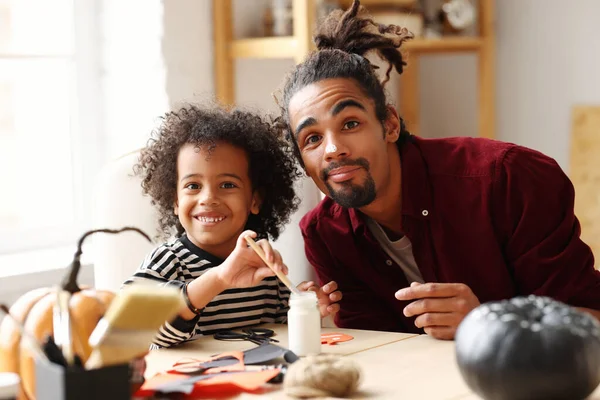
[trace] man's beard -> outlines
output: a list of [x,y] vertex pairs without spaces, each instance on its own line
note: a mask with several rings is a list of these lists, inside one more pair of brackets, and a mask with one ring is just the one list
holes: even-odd
[[[376,190],[374,180],[370,173],[369,162],[363,158],[339,163],[331,163],[326,169],[322,171],[321,177],[327,188],[330,196],[334,201],[343,207],[348,208],[359,208],[367,205],[373,202],[376,197]],[[351,166],[356,165],[365,169],[367,173],[366,179],[363,185],[358,185],[347,182],[341,183],[344,189],[335,191],[327,179],[330,171],[337,168],[345,166]]]

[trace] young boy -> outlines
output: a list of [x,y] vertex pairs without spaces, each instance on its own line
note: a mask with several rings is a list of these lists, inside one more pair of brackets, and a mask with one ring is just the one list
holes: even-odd
[[[275,239],[299,203],[292,186],[298,175],[293,159],[286,154],[284,141],[279,138],[275,129],[258,115],[238,110],[229,111],[216,107],[202,108],[190,105],[166,114],[155,136],[142,152],[134,171],[143,177],[142,190],[150,196],[158,210],[162,234],[175,238],[153,250],[125,285],[141,279],[152,280],[181,288],[187,307],[175,320],[164,324],[154,341],[155,347],[168,347],[201,335],[210,335],[220,330],[271,322],[285,322],[290,292],[246,243],[244,236],[256,238],[275,268],[288,273],[279,253],[270,246],[267,238]],[[341,296],[334,281],[321,288],[305,282],[299,285],[300,290],[317,290],[320,309],[323,317],[337,311]]]

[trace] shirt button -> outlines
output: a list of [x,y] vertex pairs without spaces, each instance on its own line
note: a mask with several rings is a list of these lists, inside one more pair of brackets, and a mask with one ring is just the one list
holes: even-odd
[[387,261],[386,259],[386,263],[389,267],[390,266],[392,265],[392,261],[388,259]]
[[422,215],[426,217],[426,215],[427,217],[429,213],[428,210],[423,210],[422,213]]

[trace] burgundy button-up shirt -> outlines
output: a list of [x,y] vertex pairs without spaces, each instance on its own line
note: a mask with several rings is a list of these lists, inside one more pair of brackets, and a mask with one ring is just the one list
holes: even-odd
[[[574,189],[571,182],[554,160],[536,151],[512,144],[489,140],[468,138],[426,139],[415,137],[400,148],[402,168],[402,221],[404,234],[410,239],[415,259],[425,282],[463,283],[469,286],[481,303],[530,294],[549,296],[575,306],[600,309],[600,272],[594,269],[594,260],[591,250],[580,238],[580,224],[574,214]],[[339,327],[404,332],[423,332],[414,326],[414,318],[405,318],[403,308],[409,303],[395,300],[394,293],[409,284],[400,267],[385,253],[367,227],[361,213],[355,209],[346,209],[326,198],[300,221],[307,258],[314,267],[321,285],[334,279],[344,295],[334,321]]]

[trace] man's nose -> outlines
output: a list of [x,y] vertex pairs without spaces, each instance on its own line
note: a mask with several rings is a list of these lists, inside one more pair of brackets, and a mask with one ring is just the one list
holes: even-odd
[[330,161],[337,158],[346,157],[349,155],[349,151],[342,141],[338,140],[334,138],[328,138],[325,143],[325,150],[324,154],[326,161]]

